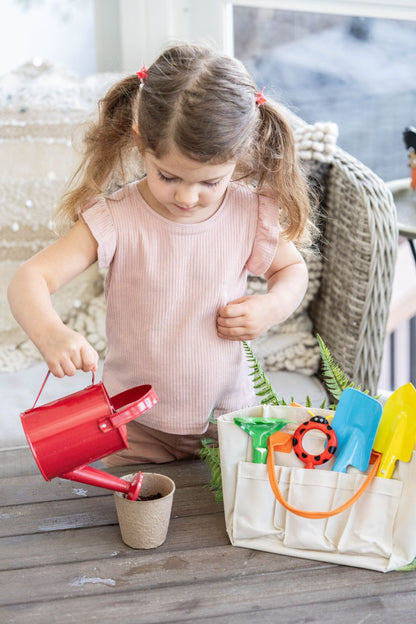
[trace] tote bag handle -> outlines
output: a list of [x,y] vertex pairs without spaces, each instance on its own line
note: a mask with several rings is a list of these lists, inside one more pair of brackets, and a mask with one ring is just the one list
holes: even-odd
[[373,480],[377,472],[381,459],[381,454],[373,451],[370,462],[373,462],[372,468],[362,485],[354,495],[342,505],[332,510],[324,512],[316,511],[308,511],[293,507],[284,498],[280,490],[277,480],[275,472],[274,450],[282,450],[280,444],[273,444],[272,435],[268,439],[268,448],[267,467],[269,480],[274,494],[279,503],[290,512],[302,517],[312,519],[318,519],[327,518],[338,514],[344,511],[353,505],[358,500],[368,487]]

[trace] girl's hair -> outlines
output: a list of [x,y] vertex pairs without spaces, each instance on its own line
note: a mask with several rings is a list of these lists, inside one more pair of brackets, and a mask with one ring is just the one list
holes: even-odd
[[300,242],[308,237],[309,228],[310,198],[307,185],[296,158],[293,135],[288,123],[276,104],[270,101],[258,106],[256,102],[256,86],[242,64],[234,58],[221,55],[206,47],[184,44],[167,49],[148,69],[148,77],[141,83],[137,75],[128,76],[113,86],[99,103],[99,120],[89,128],[84,138],[85,150],[81,163],[70,183],[57,214],[61,222],[77,220],[87,202],[98,195],[104,195],[114,190],[114,172],[124,175],[134,143],[133,124],[139,128],[141,150],[151,150],[158,158],[174,147],[188,157],[203,163],[221,163],[230,160],[236,160],[235,178],[254,185],[258,193],[274,197],[279,205],[281,222],[286,238]]

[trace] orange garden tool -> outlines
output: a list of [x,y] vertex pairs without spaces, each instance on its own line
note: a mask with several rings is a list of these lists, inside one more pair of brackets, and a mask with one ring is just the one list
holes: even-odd
[[391,478],[395,465],[395,461],[400,460],[406,462],[410,461],[415,446],[416,438],[416,390],[411,383],[407,383],[396,390],[385,403],[380,423],[374,443],[374,450],[382,454],[382,459],[376,476],[387,478]]

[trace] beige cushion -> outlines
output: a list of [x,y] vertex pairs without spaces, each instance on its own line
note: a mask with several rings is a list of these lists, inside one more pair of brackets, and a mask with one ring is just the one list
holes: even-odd
[[[15,371],[42,358],[11,315],[6,298],[6,290],[11,277],[22,262],[55,240],[50,221],[66,182],[80,157],[72,145],[72,138],[83,123],[95,114],[97,101],[115,77],[102,75],[81,80],[73,74],[48,63],[39,64],[28,63],[0,78],[0,122],[1,126],[0,159],[0,371]],[[102,355],[105,349],[104,332],[104,313],[100,300],[97,308],[96,297],[103,293],[103,279],[95,265],[54,296],[54,305],[65,322],[72,326],[79,326]]]

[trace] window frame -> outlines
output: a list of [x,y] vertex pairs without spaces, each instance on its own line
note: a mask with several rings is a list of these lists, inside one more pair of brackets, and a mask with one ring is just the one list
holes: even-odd
[[94,0],[96,28],[97,71],[115,71],[130,72],[134,71],[145,62],[149,65],[166,45],[176,40],[189,41],[205,41],[214,43],[218,49],[230,55],[234,54],[234,39],[233,6],[239,6],[334,14],[338,14],[409,20],[416,20],[416,0],[327,0],[118,0]]
[[[231,0],[234,6],[245,6],[255,8],[266,8],[310,12],[384,18],[410,20],[416,20],[416,0],[397,0],[393,2],[385,0],[338,0],[335,2],[332,0]],[[230,0],[222,0],[227,3]]]

